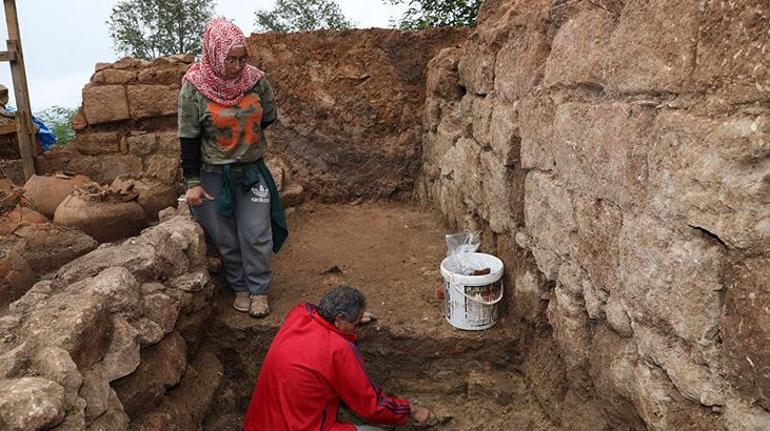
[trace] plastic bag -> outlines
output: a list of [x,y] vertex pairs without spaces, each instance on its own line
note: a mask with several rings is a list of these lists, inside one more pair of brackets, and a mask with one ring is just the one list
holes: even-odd
[[474,253],[480,248],[480,236],[479,232],[461,232],[463,233],[446,234],[447,256],[457,256],[447,261],[447,269],[455,274],[470,275],[476,272],[486,270],[484,263],[478,260],[473,258],[472,253]]
[[[57,137],[53,130],[52,130],[40,119],[32,115],[33,124],[36,126],[36,133],[37,139],[43,151],[46,152],[50,150],[57,142]],[[16,112],[16,109],[10,105],[5,105],[5,111],[12,113]]]
[[449,256],[460,253],[472,253],[477,251],[480,246],[480,236],[478,232],[460,232],[462,233],[447,234],[446,237],[447,249],[448,247],[447,256]]

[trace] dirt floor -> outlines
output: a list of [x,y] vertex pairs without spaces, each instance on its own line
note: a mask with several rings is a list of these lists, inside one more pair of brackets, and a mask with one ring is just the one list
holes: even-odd
[[[516,356],[513,343],[518,335],[505,316],[491,329],[484,331],[461,331],[450,326],[443,317],[442,303],[437,294],[443,283],[437,267],[446,253],[444,224],[431,213],[408,204],[366,203],[358,205],[340,204],[334,205],[306,204],[289,213],[290,240],[274,260],[275,279],[270,292],[272,314],[264,319],[253,319],[230,308],[232,294],[225,288],[219,295],[215,319],[206,349],[218,355],[225,365],[226,382],[218,396],[219,404],[209,416],[205,429],[226,429],[237,424],[242,416],[258,373],[260,362],[287,311],[297,303],[317,302],[323,294],[338,283],[346,283],[366,293],[370,311],[379,319],[360,330],[361,347],[369,370],[384,386],[388,392],[401,394],[433,411],[437,430],[540,430],[553,429],[528,391],[524,379],[515,369]],[[342,412],[346,420],[354,420],[350,414]]]

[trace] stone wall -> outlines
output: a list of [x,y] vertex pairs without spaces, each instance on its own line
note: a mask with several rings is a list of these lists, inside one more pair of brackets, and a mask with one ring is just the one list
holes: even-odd
[[132,429],[197,429],[221,377],[222,366],[214,355],[206,353],[196,354],[206,320],[211,313],[214,284],[209,278],[203,231],[190,217],[170,209],[165,212],[164,222],[119,245],[105,245],[63,266],[48,279],[38,282],[20,299],[0,313],[0,429],[127,430],[131,421]]
[[[279,121],[267,131],[269,150],[268,158],[287,171],[288,177],[314,195],[330,200],[389,196],[412,190],[420,162],[420,113],[424,99],[424,83],[427,63],[439,49],[459,43],[468,32],[462,29],[441,29],[419,32],[373,29],[361,30],[252,35],[248,40],[248,48],[254,63],[265,71],[275,91],[279,114]],[[70,148],[53,151],[37,159],[38,172],[69,171],[85,175],[101,183],[109,183],[120,175],[153,176],[168,184],[178,184],[181,178],[176,123],[178,93],[183,75],[193,61],[193,57],[181,55],[145,62],[126,58],[113,64],[98,64],[90,82],[83,88],[83,104],[74,121],[77,136]]]
[[480,23],[462,48],[445,49],[430,63],[424,125],[423,172],[418,194],[443,212],[453,225],[484,230],[485,244],[503,257],[510,271],[512,311],[531,332],[520,344],[528,356],[523,368],[535,393],[556,420],[578,429],[699,429],[761,430],[770,428],[770,313],[770,73],[766,67],[770,5],[758,0],[732,4],[712,0],[620,1],[487,0],[481,10]]
[[146,62],[127,58],[112,64],[98,63],[90,82],[83,88],[83,103],[73,122],[73,127],[76,131],[76,139],[65,148],[59,147],[37,158],[36,166],[39,174],[49,174],[59,171],[66,171],[85,175],[102,184],[110,183],[120,175],[154,177],[166,184],[178,184],[181,179],[179,163],[179,143],[176,132],[176,118],[178,94],[182,77],[193,60],[192,56],[182,55]]

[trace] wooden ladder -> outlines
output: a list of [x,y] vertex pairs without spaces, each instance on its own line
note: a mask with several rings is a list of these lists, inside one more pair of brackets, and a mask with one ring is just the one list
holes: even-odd
[[29,179],[35,172],[34,158],[37,152],[35,129],[32,120],[28,88],[24,63],[20,33],[15,0],[3,0],[8,32],[7,51],[0,51],[0,61],[10,62],[14,90],[17,108],[17,134],[19,147],[25,179]]

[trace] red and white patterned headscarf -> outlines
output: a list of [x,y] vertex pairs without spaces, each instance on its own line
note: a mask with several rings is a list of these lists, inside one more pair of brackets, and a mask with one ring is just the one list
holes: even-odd
[[224,79],[225,61],[231,48],[235,46],[246,46],[246,40],[241,30],[233,23],[223,18],[216,18],[209,21],[205,26],[201,59],[190,68],[183,77],[183,81],[189,81],[204,95],[213,101],[226,106],[232,106],[237,104],[242,100],[244,93],[251,88],[264,76],[264,72],[249,64],[245,65],[241,74],[233,79]]

